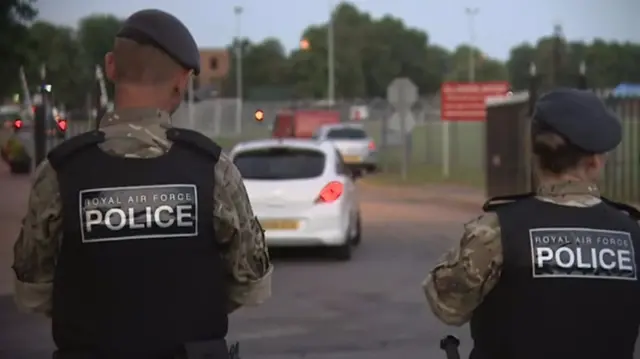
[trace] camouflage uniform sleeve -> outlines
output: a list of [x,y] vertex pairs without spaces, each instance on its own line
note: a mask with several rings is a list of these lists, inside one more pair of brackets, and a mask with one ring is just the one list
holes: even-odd
[[12,267],[15,273],[14,292],[15,301],[20,311],[50,315],[51,307],[51,299],[56,259],[62,238],[62,207],[56,173],[46,160],[37,168],[28,202],[28,209],[23,221],[22,228],[14,246],[14,263]]
[[242,306],[257,305],[269,298],[271,294],[271,275],[273,268],[271,263],[262,228],[254,214],[240,174],[236,167],[226,155],[222,154],[219,161],[216,165],[216,184],[214,192],[215,209],[214,214],[214,226],[223,249],[223,256],[229,276],[229,296],[228,311],[231,312]]
[[424,292],[433,313],[444,323],[450,325],[461,326],[470,320],[473,312],[486,296],[495,286],[499,279],[503,262],[501,235],[498,217],[495,213],[486,213],[465,225],[465,230],[459,245],[448,251],[429,274],[423,284]]

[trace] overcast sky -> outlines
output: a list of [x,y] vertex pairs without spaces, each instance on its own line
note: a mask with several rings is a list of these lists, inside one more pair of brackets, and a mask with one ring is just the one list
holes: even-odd
[[[551,33],[555,22],[562,25],[566,36],[570,39],[591,40],[598,37],[609,40],[631,41],[640,43],[640,0],[401,0],[353,0],[358,7],[378,17],[388,14],[401,18],[410,26],[425,30],[429,34],[431,42],[451,48],[470,40],[470,28],[468,18],[465,14],[465,8],[480,8],[475,20],[476,44],[490,56],[506,60],[511,47],[524,41],[534,41],[541,36]],[[339,1],[331,0],[189,0],[39,0],[40,17],[53,22],[74,26],[81,17],[94,13],[112,13],[123,18],[143,8],[158,8],[172,13],[182,20],[192,32],[200,47],[222,47],[230,43],[236,31],[233,7],[240,4],[244,9],[241,19],[241,35],[256,41],[269,37],[277,37],[289,49],[297,47],[303,30],[308,25],[326,22],[331,7]]]

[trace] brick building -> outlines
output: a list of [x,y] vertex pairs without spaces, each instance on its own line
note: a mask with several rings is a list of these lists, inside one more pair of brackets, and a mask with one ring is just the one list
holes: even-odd
[[227,49],[201,48],[200,53],[201,72],[200,73],[196,80],[196,88],[204,88],[219,89],[224,78],[229,74],[230,68],[230,57]]

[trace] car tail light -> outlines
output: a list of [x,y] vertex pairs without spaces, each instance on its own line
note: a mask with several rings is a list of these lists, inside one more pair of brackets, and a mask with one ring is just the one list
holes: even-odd
[[331,203],[337,200],[343,194],[344,186],[342,183],[336,181],[332,181],[325,186],[320,192],[319,196],[316,200],[316,203]]
[[23,126],[23,121],[20,119],[16,119],[15,121],[14,119],[13,125],[15,129],[21,129]]
[[370,141],[368,147],[368,149],[372,151],[376,149],[376,146],[374,141]]
[[66,131],[68,125],[66,120],[62,119],[61,119],[57,121],[58,128],[62,131]]

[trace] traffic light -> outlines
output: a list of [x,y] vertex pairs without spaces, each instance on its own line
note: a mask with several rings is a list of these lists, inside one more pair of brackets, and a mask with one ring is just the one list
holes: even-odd
[[20,119],[15,119],[13,123],[14,130],[20,130],[23,126],[24,124],[22,120]]
[[264,119],[264,112],[261,110],[257,110],[255,113],[255,120],[259,122],[262,122]]

